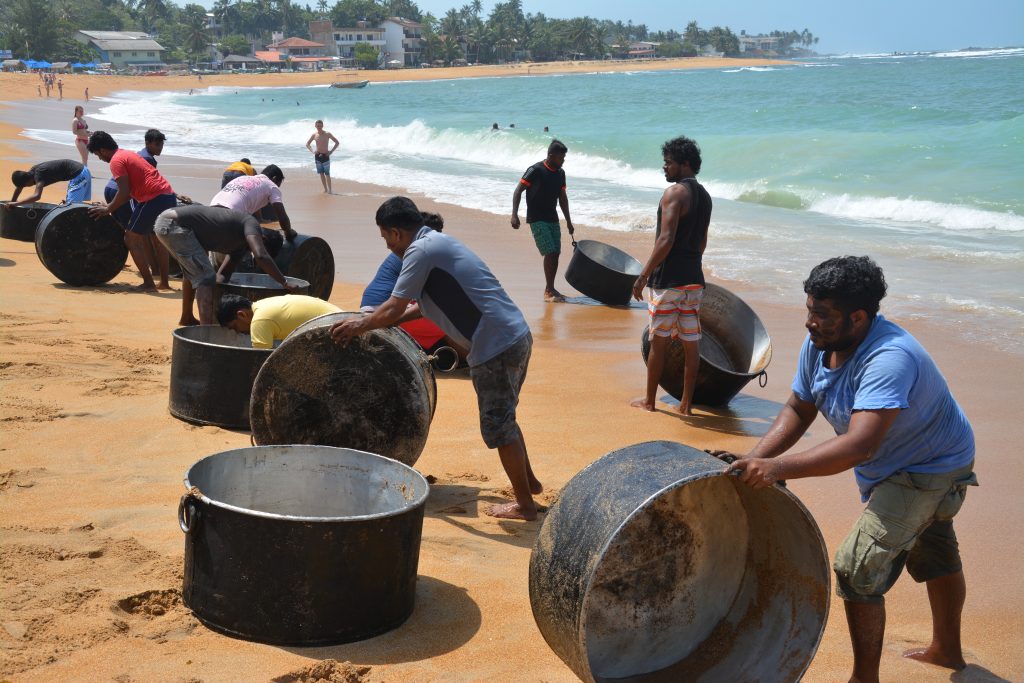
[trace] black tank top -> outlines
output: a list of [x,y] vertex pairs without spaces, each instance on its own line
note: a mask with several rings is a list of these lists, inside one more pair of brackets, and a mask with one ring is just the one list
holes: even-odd
[[[685,178],[681,182],[687,184],[691,197],[689,210],[679,220],[674,242],[666,259],[654,270],[648,283],[652,288],[663,289],[694,284],[705,285],[702,269],[702,248],[709,225],[712,208],[712,200],[705,188],[693,178]],[[656,238],[660,235],[662,210],[659,204],[657,216]]]

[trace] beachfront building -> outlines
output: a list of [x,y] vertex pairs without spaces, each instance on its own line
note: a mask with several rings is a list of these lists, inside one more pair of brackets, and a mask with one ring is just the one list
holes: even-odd
[[78,31],[75,35],[75,39],[96,49],[100,54],[100,62],[110,63],[113,69],[135,68],[141,70],[164,69],[163,56],[165,49],[146,33],[129,31],[125,32],[113,31]]
[[222,69],[236,71],[242,71],[267,68],[267,63],[256,57],[231,54],[221,60]]
[[301,68],[318,70],[337,62],[337,58],[329,54],[325,44],[296,37],[283,39],[280,34],[274,34],[275,41],[269,45],[265,51],[256,51],[254,55],[262,60],[278,67],[288,65]]
[[385,48],[384,60],[388,65],[405,66],[419,66],[423,47],[422,33],[423,29],[423,24],[398,17],[392,17],[382,22],[380,27],[384,30]]
[[780,38],[776,37],[760,35],[756,36],[741,35],[739,38],[739,48],[741,53],[762,54],[777,53],[780,46]]
[[386,30],[380,27],[372,27],[366,22],[360,20],[354,28],[334,28],[332,35],[332,40],[336,47],[338,56],[344,61],[354,59],[356,44],[361,43],[369,45],[376,49],[382,54],[387,52],[387,44],[385,36]]
[[654,58],[656,54],[656,50],[660,43],[644,41],[636,41],[629,44],[627,56],[631,59],[647,59]]

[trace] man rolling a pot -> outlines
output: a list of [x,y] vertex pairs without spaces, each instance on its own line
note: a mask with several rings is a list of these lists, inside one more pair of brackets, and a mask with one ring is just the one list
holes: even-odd
[[211,206],[219,206],[254,215],[265,206],[271,206],[287,239],[293,240],[298,236],[292,227],[284,206],[280,187],[284,179],[284,174],[278,166],[271,164],[266,167],[258,174],[251,176],[241,176],[227,183],[211,200]]
[[655,246],[633,288],[633,297],[642,302],[644,286],[649,286],[650,349],[647,361],[647,382],[645,396],[632,400],[632,406],[655,411],[657,388],[665,365],[670,339],[681,339],[685,353],[683,389],[678,411],[684,415],[692,415],[692,402],[699,365],[699,343],[701,336],[699,314],[705,283],[702,268],[702,256],[705,251],[712,207],[711,197],[695,177],[701,169],[701,151],[694,141],[684,136],[665,142],[662,148],[664,175],[672,185],[663,193],[658,209]]
[[532,471],[523,435],[516,420],[516,409],[531,354],[532,336],[524,317],[483,261],[458,241],[423,224],[421,213],[409,198],[393,196],[377,209],[376,222],[388,248],[402,260],[402,267],[391,296],[371,314],[344,321],[333,325],[330,332],[337,343],[344,345],[360,334],[412,319],[406,307],[415,299],[422,315],[434,322],[448,335],[469,349],[468,361],[474,388],[477,394],[482,437],[488,448],[496,449],[514,490],[516,501],[491,507],[487,512],[493,517],[530,520],[537,518],[538,508],[532,496],[544,490]]
[[561,234],[556,205],[560,206],[569,234],[574,235],[574,229],[570,217],[566,186],[566,176],[563,168],[567,147],[558,140],[552,140],[549,146],[546,159],[528,168],[517,185],[513,195],[511,224],[514,229],[521,227],[518,214],[521,197],[525,190],[527,203],[526,221],[530,226],[537,246],[543,259],[543,266],[545,281],[544,300],[550,302],[564,302],[564,296],[557,291],[554,284],[561,248]]
[[[743,483],[757,489],[771,486],[780,480],[833,475],[852,468],[866,508],[837,551],[834,564],[838,596],[843,599],[854,653],[852,682],[878,683],[886,615],[884,597],[905,568],[916,581],[926,583],[933,624],[932,641],[927,648],[906,651],[904,657],[960,671],[966,666],[961,650],[960,621],[967,591],[953,521],[964,500],[967,487],[978,483],[973,471],[975,448],[973,431],[932,358],[909,333],[876,313],[887,289],[882,271],[869,257],[846,257],[829,259],[814,268],[805,283],[808,335],[801,349],[791,395],[767,433],[752,450],[729,465]],[[821,412],[836,432],[836,437],[809,449],[790,452]]]
[[[177,259],[183,271],[182,306],[180,325],[216,324],[217,320],[213,302],[213,288],[218,280],[218,275],[207,253],[213,251],[228,254],[235,264],[247,249],[252,253],[255,264],[289,291],[293,290],[267,250],[258,221],[250,214],[219,207],[192,205],[165,210],[157,219],[154,229],[155,236]],[[230,264],[223,264],[220,275],[223,279],[229,278],[233,268]],[[198,303],[199,320],[193,315],[193,299]]]
[[[15,188],[12,199],[3,205],[6,210],[14,207],[39,201],[46,186],[62,181],[68,183],[66,194],[63,203],[68,204],[91,200],[91,176],[88,167],[77,161],[65,159],[42,162],[31,167],[28,171],[18,170],[13,172],[11,178]],[[18,199],[23,189],[34,186],[34,193],[19,202]]]
[[242,296],[231,294],[223,295],[217,308],[217,318],[220,325],[231,329],[239,333],[250,335],[252,348],[273,348],[276,342],[280,342],[299,326],[315,318],[331,313],[341,312],[340,308],[317,297],[293,294],[270,297],[254,302]]

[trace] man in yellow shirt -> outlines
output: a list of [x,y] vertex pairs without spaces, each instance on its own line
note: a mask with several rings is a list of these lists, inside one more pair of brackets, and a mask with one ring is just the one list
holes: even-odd
[[254,302],[237,295],[223,295],[218,308],[217,318],[220,324],[237,332],[250,335],[253,348],[273,348],[275,342],[281,341],[300,325],[314,318],[331,313],[342,312],[337,306],[316,297],[289,294],[267,298]]
[[255,170],[248,158],[242,158],[240,161],[233,163],[226,168],[223,174],[222,179],[221,188],[231,181],[239,177],[246,176],[251,176],[255,175]]

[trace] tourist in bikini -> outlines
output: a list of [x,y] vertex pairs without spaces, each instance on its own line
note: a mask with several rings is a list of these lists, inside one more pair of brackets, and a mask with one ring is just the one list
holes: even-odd
[[84,107],[79,105],[74,108],[74,117],[71,126],[71,131],[75,137],[75,146],[81,157],[82,164],[87,166],[89,154],[87,147],[89,138],[88,124],[84,118]]

